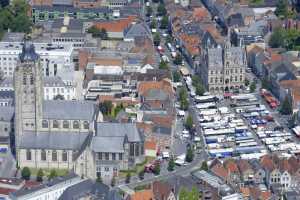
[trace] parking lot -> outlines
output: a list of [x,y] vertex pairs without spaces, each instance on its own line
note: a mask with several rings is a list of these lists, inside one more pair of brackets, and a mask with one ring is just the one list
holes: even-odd
[[209,156],[222,158],[229,157],[240,157],[248,159],[261,157],[269,152],[274,152],[288,156],[300,151],[300,147],[299,140],[291,130],[286,127],[286,118],[281,116],[278,112],[275,107],[271,107],[262,96],[259,92],[248,94],[226,94],[222,96],[209,95],[205,96],[197,96],[193,97],[193,105],[197,111],[197,123],[200,128],[206,150]]

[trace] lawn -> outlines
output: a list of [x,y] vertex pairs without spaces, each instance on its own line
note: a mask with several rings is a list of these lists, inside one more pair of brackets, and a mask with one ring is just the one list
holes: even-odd
[[[56,172],[58,176],[64,176],[68,174],[68,170],[64,169],[55,169]],[[30,168],[31,174],[31,176],[37,176],[38,171],[39,169],[34,168]],[[50,175],[50,171],[53,169],[44,168],[46,169],[42,169],[44,173],[44,177],[46,177]]]
[[139,164],[136,165],[134,169],[130,170],[120,170],[119,174],[119,178],[125,178],[128,172],[130,172],[131,176],[135,176],[136,175],[142,170],[144,170],[145,165],[150,162],[154,160],[156,158],[152,157],[146,157],[145,161],[143,163]]

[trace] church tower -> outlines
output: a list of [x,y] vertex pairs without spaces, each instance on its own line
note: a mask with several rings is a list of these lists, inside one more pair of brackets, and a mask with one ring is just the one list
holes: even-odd
[[19,60],[16,68],[14,74],[15,105],[15,144],[17,148],[20,143],[20,139],[21,135],[26,134],[26,131],[33,132],[37,133],[41,127],[42,111],[43,96],[42,69],[40,62],[39,55],[35,51],[34,45],[30,41],[25,41],[23,47],[22,52],[19,56]]

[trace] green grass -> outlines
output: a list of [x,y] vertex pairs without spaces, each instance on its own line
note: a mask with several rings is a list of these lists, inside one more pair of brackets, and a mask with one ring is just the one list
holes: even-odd
[[[55,169],[56,172],[58,176],[63,176],[67,175],[69,171],[66,169]],[[38,172],[39,169],[37,168],[30,168],[31,174],[31,176],[36,176]],[[42,169],[44,173],[44,177],[46,177],[50,175],[50,171],[53,169],[43,168]]]
[[135,176],[136,175],[142,170],[144,170],[145,165],[150,162],[154,160],[156,158],[150,157],[146,157],[144,162],[141,163],[136,165],[134,169],[128,170],[120,170],[119,175],[120,178],[125,178],[128,172],[129,174],[130,172],[131,176]]

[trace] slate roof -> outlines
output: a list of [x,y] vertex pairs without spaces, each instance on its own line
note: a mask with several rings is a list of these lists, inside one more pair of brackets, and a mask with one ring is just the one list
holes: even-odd
[[78,199],[91,197],[91,200],[97,199],[108,200],[121,200],[121,198],[117,193],[116,191],[112,190],[110,191],[108,186],[101,183],[96,183],[90,180],[85,180],[66,189],[62,194],[59,199],[60,200],[74,200]]
[[[76,19],[70,19],[69,22],[68,26],[67,24],[68,30],[82,30],[83,28],[83,23],[80,21]],[[54,20],[52,24],[52,28],[53,28],[59,29],[64,26],[64,19],[58,19]]]
[[124,151],[124,145],[123,147],[124,141],[124,137],[106,137],[96,136],[92,138],[91,145],[91,149],[95,152],[104,152],[113,153],[111,152],[118,153],[123,153]]
[[211,48],[213,49],[208,49],[208,65],[210,69],[222,69],[223,67],[223,53],[221,48]]
[[43,118],[46,119],[73,120],[83,120],[92,121],[93,119],[96,108],[96,106],[94,102],[84,101],[75,101],[53,100],[48,100],[43,102]]
[[131,38],[140,37],[147,38],[151,38],[151,32],[148,27],[145,23],[137,23],[139,24],[134,24],[130,25],[127,29],[124,30],[124,38]]
[[80,150],[85,142],[88,138],[89,134],[88,133],[68,132],[50,132],[52,133],[45,132],[41,132],[37,134],[33,132],[27,131],[21,136],[20,141],[20,148],[29,149],[46,149],[67,150]]

